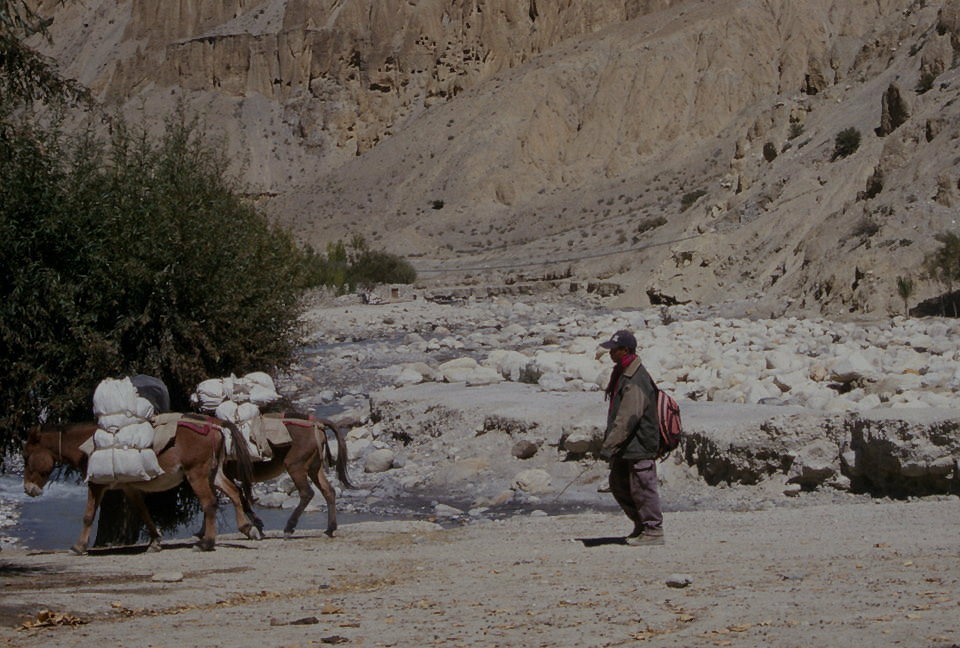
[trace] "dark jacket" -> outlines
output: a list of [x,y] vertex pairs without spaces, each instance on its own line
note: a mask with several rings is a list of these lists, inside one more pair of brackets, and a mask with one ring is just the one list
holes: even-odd
[[656,458],[659,446],[659,433],[656,403],[656,389],[652,379],[637,357],[624,371],[613,393],[612,400],[608,413],[607,427],[600,455],[604,458],[619,457],[629,461],[636,461]]

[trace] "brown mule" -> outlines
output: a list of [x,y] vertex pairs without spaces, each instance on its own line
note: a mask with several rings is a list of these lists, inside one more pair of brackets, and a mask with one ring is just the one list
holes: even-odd
[[[245,515],[243,503],[244,494],[222,472],[225,457],[223,429],[228,429],[236,445],[242,445],[242,437],[235,425],[209,417],[186,415],[178,422],[174,439],[156,455],[164,474],[154,480],[118,484],[140,515],[151,537],[148,551],[160,550],[160,535],[143,502],[142,492],[157,492],[174,488],[186,479],[200,501],[204,515],[204,531],[196,547],[202,550],[212,550],[215,544],[217,499],[214,489],[219,487],[235,505],[238,528],[250,537],[261,537],[259,532]],[[92,437],[97,428],[95,422],[63,425],[50,424],[31,430],[24,446],[24,491],[31,496],[39,496],[56,464],[63,463],[85,473],[88,458],[80,449],[81,445]],[[77,554],[86,553],[92,525],[104,493],[111,485],[88,483],[88,495],[80,537],[72,549]],[[237,472],[248,497],[250,487],[250,461],[247,455],[236,460]]]
[[[347,453],[345,438],[339,427],[329,419],[316,419],[307,415],[289,413],[278,417],[292,438],[290,443],[279,445],[271,443],[272,456],[271,460],[252,463],[252,481],[261,482],[273,479],[287,471],[297,489],[300,500],[288,519],[284,529],[285,536],[290,536],[294,533],[300,517],[314,495],[310,482],[316,485],[326,501],[328,522],[325,534],[332,537],[337,528],[335,492],[323,469],[330,463],[331,454],[323,428],[329,428],[336,436],[338,449],[335,469],[339,480],[346,488],[355,488],[350,482],[346,471]],[[249,501],[244,501],[246,511],[262,531],[262,523],[249,506]],[[232,459],[228,459],[225,470],[228,477],[237,473]]]

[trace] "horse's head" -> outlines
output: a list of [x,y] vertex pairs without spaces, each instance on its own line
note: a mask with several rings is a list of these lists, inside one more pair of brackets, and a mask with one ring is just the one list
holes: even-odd
[[55,457],[52,449],[44,446],[43,437],[38,429],[34,428],[30,432],[23,448],[24,468],[24,490],[27,495],[35,497],[40,495],[55,466]]

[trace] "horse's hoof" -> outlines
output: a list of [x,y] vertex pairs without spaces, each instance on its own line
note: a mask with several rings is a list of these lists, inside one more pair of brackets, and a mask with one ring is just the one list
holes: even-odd
[[214,542],[210,541],[200,540],[194,547],[194,551],[214,551]]
[[333,529],[328,529],[324,531],[325,535],[328,537],[335,537],[335,533],[336,529],[332,528]]
[[263,535],[262,530],[252,524],[248,524],[239,530],[249,539],[254,540],[262,540],[264,536]]
[[150,553],[160,552],[162,549],[161,545],[159,541],[151,541],[147,548],[147,552]]
[[86,545],[77,544],[70,548],[71,552],[76,555],[85,555],[88,553]]

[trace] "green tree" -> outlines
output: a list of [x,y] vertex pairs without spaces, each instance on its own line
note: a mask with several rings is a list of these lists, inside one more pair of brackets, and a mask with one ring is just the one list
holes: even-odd
[[180,408],[195,384],[208,376],[278,368],[288,362],[297,342],[301,294],[309,278],[305,269],[309,259],[286,232],[271,226],[263,216],[239,198],[226,173],[226,161],[194,122],[174,117],[158,140],[115,123],[111,139],[105,142],[88,133],[73,138],[54,128],[40,129],[23,120],[0,139],[0,295],[0,443],[9,450],[42,415],[61,420],[90,419],[90,393],[104,376],[145,373],[165,379]]
[[[948,294],[953,292],[954,283],[960,280],[960,235],[954,232],[943,232],[934,237],[942,246],[925,257],[924,264],[928,277],[945,286]],[[948,295],[952,308],[953,316],[957,317],[956,298],[951,294]]]
[[898,276],[896,279],[898,296],[900,296],[904,304],[904,315],[909,317],[909,312],[908,299],[912,296],[914,289],[914,285],[913,280],[909,277]]
[[23,0],[0,0],[0,117],[14,105],[34,100],[89,100],[88,90],[77,82],[60,75],[52,61],[24,43],[25,39],[36,34],[46,35],[51,20],[40,15],[33,7],[33,3],[28,3]]
[[350,283],[355,286],[370,286],[383,283],[398,283],[409,284],[414,282],[416,278],[416,271],[410,263],[401,257],[382,251],[376,251],[368,250],[359,256],[350,267]]

